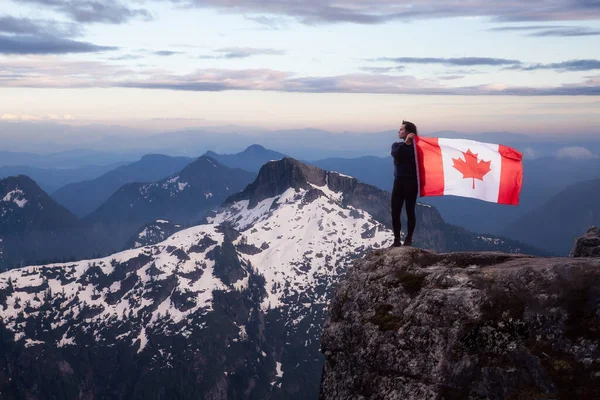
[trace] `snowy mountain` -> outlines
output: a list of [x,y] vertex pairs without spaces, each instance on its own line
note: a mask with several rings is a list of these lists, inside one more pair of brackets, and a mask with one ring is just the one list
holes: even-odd
[[29,177],[21,175],[0,180],[0,237],[1,243],[0,270],[33,262],[39,262],[44,259],[70,258],[84,255],[93,251],[95,244],[88,232],[82,227],[79,220],[67,210],[58,204],[47,194]]
[[[303,398],[307,392],[317,393],[321,358],[318,347],[321,326],[331,287],[353,259],[369,249],[384,246],[390,238],[390,232],[366,212],[341,205],[341,195],[327,187],[308,184],[310,189],[288,188],[253,205],[247,199],[232,203],[211,218],[212,222],[178,232],[160,244],[122,252],[107,258],[64,264],[28,267],[0,275],[0,315],[16,344],[8,347],[24,345],[23,352],[51,351],[57,364],[79,372],[88,371],[97,376],[100,367],[79,361],[75,355],[87,347],[94,354],[127,354],[128,366],[104,362],[101,368],[116,369],[113,377],[100,387],[82,377],[78,383],[101,397],[117,387],[126,366],[144,370],[148,376],[134,376],[128,392],[119,392],[130,398],[156,395],[151,388],[164,385],[171,396],[186,396],[224,392],[237,399],[251,386],[253,398]],[[58,372],[56,387],[67,397],[73,394],[65,380]],[[182,389],[176,384],[191,374],[195,376]],[[35,372],[22,370],[18,372],[32,379]],[[243,232],[231,228],[231,224],[240,228]]]
[[241,190],[255,178],[256,174],[242,170],[229,168],[206,156],[201,156],[178,173],[153,183],[131,183],[123,186],[95,211],[85,218],[86,222],[95,227],[96,231],[109,232],[112,237],[113,248],[122,249],[134,233],[138,232],[147,223],[161,219],[167,220],[180,224],[186,223],[190,224],[199,222],[208,211],[219,206],[228,196]]
[[[175,398],[296,399],[317,398],[323,357],[318,347],[326,309],[333,288],[351,263],[369,251],[390,245],[393,236],[387,226],[390,194],[338,173],[324,171],[288,158],[264,164],[254,182],[241,192],[230,196],[219,210],[207,217],[208,223],[181,230],[160,243],[121,252],[105,258],[77,262],[26,267],[0,274],[0,393],[10,393],[15,398],[38,398],[49,392],[59,398],[103,398],[160,399]],[[418,206],[422,228],[415,242],[455,248],[463,238],[498,249],[493,239],[474,236],[444,224],[433,207]],[[454,241],[447,239],[454,231],[458,236]]]
[[10,177],[0,180],[0,234],[18,233],[34,230],[50,230],[66,228],[70,228],[77,225],[78,221],[76,217],[49,197],[32,179],[24,175]]

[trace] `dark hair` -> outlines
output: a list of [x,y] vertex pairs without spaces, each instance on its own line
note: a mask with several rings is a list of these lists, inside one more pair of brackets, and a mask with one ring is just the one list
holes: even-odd
[[411,122],[403,120],[401,124],[405,126],[405,130],[409,133],[412,133],[416,135],[418,135],[418,133],[417,128],[415,124]]

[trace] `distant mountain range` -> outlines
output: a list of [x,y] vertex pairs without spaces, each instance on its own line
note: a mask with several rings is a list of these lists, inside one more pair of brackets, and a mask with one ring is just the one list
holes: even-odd
[[0,178],[12,176],[24,175],[28,176],[32,179],[47,193],[52,193],[58,189],[68,184],[78,182],[94,179],[125,164],[123,163],[112,164],[97,166],[93,165],[73,168],[42,168],[26,166],[0,166]]
[[591,225],[600,226],[600,179],[595,179],[574,184],[561,191],[546,201],[543,205],[521,217],[504,229],[504,234],[508,237],[525,242],[538,248],[563,256],[569,255],[576,238],[582,235]]
[[[121,127],[96,125],[79,127],[57,124],[31,123],[7,124],[0,121],[0,135],[4,148],[12,150],[23,149],[46,152],[84,148],[108,152],[114,151],[116,142],[120,152],[136,155],[125,160],[136,160],[141,154],[154,153],[195,157],[210,150],[220,154],[238,152],[255,143],[267,143],[269,148],[298,159],[313,161],[333,157],[354,158],[368,155],[387,156],[390,143],[396,140],[398,126],[391,126],[389,130],[381,132],[365,133],[331,132],[314,128],[279,130],[271,130],[239,126],[203,127],[175,130],[153,134]],[[543,137],[506,132],[487,132],[474,134],[449,131],[437,132],[420,132],[426,136],[435,137],[458,137],[512,146],[533,157],[556,155],[563,147],[577,147],[585,149],[596,155],[600,155],[600,139],[591,135],[578,137],[576,133],[569,132],[568,138],[547,135]],[[97,157],[81,157],[82,165],[88,164],[90,159],[99,159],[106,156],[100,153]],[[107,164],[124,160],[112,158]],[[19,165],[32,165],[34,164],[19,161]]]
[[[94,180],[66,185],[52,196],[80,217],[90,214],[101,206],[105,207],[102,218],[94,220],[95,234],[114,236],[115,218],[119,224],[128,226],[108,248],[118,249],[146,224],[161,218],[171,220],[174,215],[171,211],[166,214],[158,212],[160,201],[132,207],[131,194],[121,190],[124,183],[139,182],[156,182],[167,177],[173,177],[194,159],[184,157],[172,157],[160,155],[146,155],[138,161],[108,172]],[[472,199],[449,196],[419,198],[422,203],[434,205],[438,209],[446,222],[474,231],[494,235],[509,236],[508,226],[515,223],[522,217],[540,207],[554,195],[572,183],[600,177],[600,158],[585,158],[579,159],[548,157],[524,160],[524,183],[520,203],[517,207],[494,204]],[[332,158],[315,161],[311,163],[326,170],[337,171],[389,191],[393,182],[392,173],[393,169],[391,157],[366,156],[352,159]],[[266,162],[283,158],[284,154],[253,144],[241,152],[232,154],[218,154],[210,151],[205,153],[226,166],[256,171]],[[518,142],[528,140],[525,136],[497,133],[495,139],[503,137]],[[104,218],[111,227],[108,233],[98,227],[98,222]],[[174,223],[182,225],[192,223],[179,215]],[[531,244],[536,242],[520,234],[519,239]],[[544,247],[547,252],[558,255],[557,250]],[[116,211],[112,222],[108,210]],[[302,131],[294,134],[304,133],[310,138],[310,133]],[[119,190],[121,195],[111,199]],[[444,136],[452,137],[452,131]],[[566,241],[558,239],[564,245]],[[102,204],[110,200],[108,205]]]
[[136,162],[114,169],[95,179],[66,185],[53,193],[53,198],[76,215],[82,217],[97,209],[100,205],[110,198],[115,191],[125,184],[135,182],[153,182],[179,172],[194,159],[183,157],[171,157],[157,154],[155,155],[146,155]]
[[[0,151],[0,166],[25,166],[39,168],[71,169],[84,167],[110,165],[127,163],[134,159],[139,158],[139,152],[121,154],[113,151],[100,151],[84,149],[74,149],[70,147],[66,150],[52,153],[45,153],[49,149],[42,146],[44,154],[26,152],[4,151]],[[29,147],[35,147],[35,138],[29,138],[30,143]],[[4,149],[7,145],[6,141],[3,141]],[[39,127],[35,128],[39,133]],[[0,121],[0,127],[2,126]]]

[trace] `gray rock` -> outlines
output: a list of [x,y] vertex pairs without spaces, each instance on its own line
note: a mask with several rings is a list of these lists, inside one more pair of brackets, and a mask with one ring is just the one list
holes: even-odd
[[575,243],[569,256],[572,257],[600,257],[600,229],[594,226],[592,226],[587,232],[586,234],[576,239]]
[[600,258],[543,258],[491,252],[438,254],[415,248],[397,248],[375,251],[350,268],[346,279],[339,284],[332,301],[322,337],[322,351],[326,357],[320,392],[320,399],[576,399],[600,399]]

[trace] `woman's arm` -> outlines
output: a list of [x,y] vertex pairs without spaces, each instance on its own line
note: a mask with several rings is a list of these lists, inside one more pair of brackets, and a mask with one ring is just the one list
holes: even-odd
[[392,143],[391,154],[394,159],[401,160],[402,158],[409,157],[413,154],[414,150],[413,150],[412,146],[409,146],[404,143],[400,142]]

